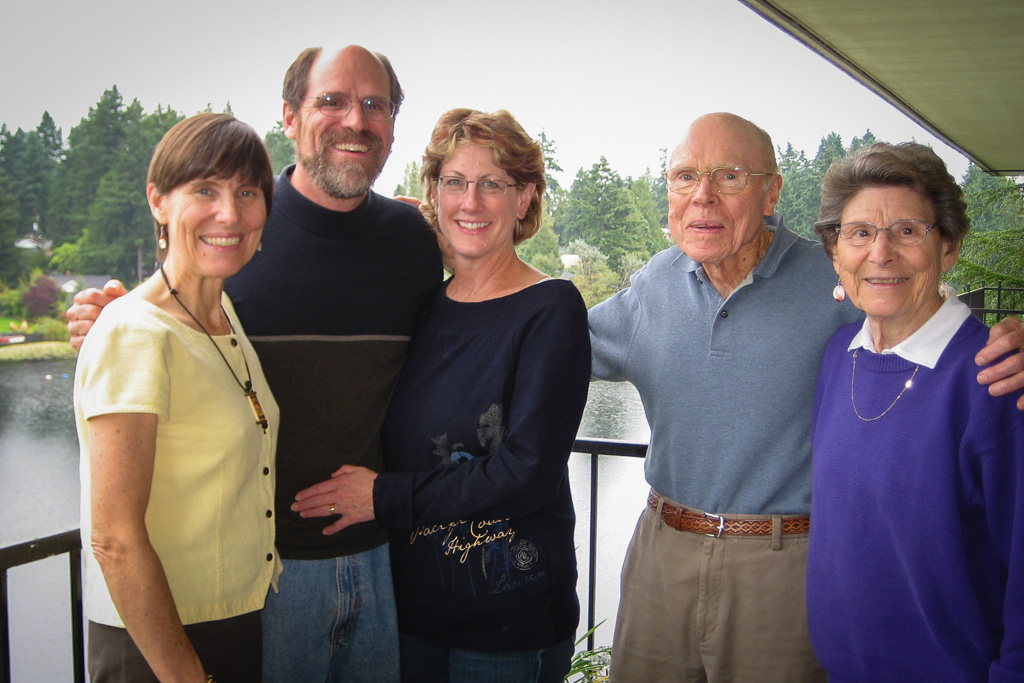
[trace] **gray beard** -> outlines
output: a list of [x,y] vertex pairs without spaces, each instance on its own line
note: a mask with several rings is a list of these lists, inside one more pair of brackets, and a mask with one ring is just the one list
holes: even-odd
[[352,199],[364,196],[382,171],[387,155],[382,155],[382,146],[379,140],[370,141],[368,137],[362,141],[370,143],[373,156],[368,167],[358,163],[333,163],[330,158],[330,147],[335,136],[331,135],[323,137],[320,145],[313,155],[307,156],[296,150],[296,162],[302,166],[318,186],[329,196],[335,199]]

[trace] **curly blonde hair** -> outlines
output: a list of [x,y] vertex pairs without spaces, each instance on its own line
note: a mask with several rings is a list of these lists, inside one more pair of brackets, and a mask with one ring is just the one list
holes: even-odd
[[518,245],[537,233],[541,224],[543,193],[546,186],[543,152],[538,142],[531,138],[509,112],[502,110],[490,113],[464,108],[447,111],[437,122],[423,157],[420,179],[425,199],[420,208],[422,213],[433,228],[438,230],[438,220],[432,189],[443,165],[453,157],[459,144],[464,142],[490,148],[493,154],[495,164],[508,173],[517,184],[533,183],[536,188],[525,216],[517,225],[513,235],[514,244]]

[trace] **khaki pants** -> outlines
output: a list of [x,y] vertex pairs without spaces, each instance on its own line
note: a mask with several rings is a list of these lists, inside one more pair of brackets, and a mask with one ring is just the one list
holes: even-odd
[[694,682],[723,683],[795,683],[827,680],[814,656],[808,636],[805,601],[805,570],[808,542],[807,534],[772,536],[725,536],[718,538],[673,529],[662,522],[657,511],[647,506],[639,521],[625,559],[621,580],[621,595],[613,643],[610,680],[614,683]]

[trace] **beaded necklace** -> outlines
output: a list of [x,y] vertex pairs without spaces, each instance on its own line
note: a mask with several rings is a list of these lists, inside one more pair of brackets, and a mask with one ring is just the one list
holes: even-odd
[[[179,298],[177,290],[172,287],[161,263],[159,270],[170,293],[177,302],[208,338],[224,362],[235,381],[242,390],[249,402],[257,424],[266,432],[268,428],[268,421],[259,402],[256,391],[252,387],[251,373],[245,355],[244,350],[240,348],[247,375],[247,381],[243,384],[211,335]],[[234,335],[234,329],[229,318],[221,305],[221,310],[228,322],[229,327]]]

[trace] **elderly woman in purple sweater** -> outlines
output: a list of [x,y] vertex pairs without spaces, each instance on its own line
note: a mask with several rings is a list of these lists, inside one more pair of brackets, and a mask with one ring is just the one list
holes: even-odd
[[961,190],[932,149],[914,143],[873,145],[833,164],[825,178],[817,230],[840,278],[833,296],[849,299],[866,314],[866,321],[841,328],[829,344],[820,371],[814,408],[812,525],[807,575],[809,625],[815,653],[834,681],[1024,681],[1024,418],[1010,397],[993,398],[976,382],[975,354],[990,332],[941,280],[954,264],[969,225]]

